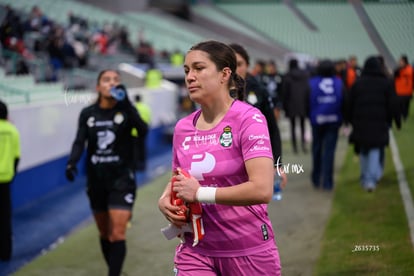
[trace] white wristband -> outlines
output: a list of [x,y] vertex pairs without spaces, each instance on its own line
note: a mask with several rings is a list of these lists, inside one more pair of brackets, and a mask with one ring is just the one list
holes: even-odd
[[205,203],[215,203],[215,197],[217,188],[213,187],[199,187],[196,194],[196,198],[198,202]]

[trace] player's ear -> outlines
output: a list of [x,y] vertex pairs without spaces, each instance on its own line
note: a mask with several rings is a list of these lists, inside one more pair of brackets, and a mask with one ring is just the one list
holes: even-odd
[[228,67],[226,67],[222,69],[222,75],[223,81],[227,82],[230,78],[232,73],[231,69]]

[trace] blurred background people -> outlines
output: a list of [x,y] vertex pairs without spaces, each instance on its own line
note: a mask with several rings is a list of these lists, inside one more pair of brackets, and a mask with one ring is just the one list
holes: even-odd
[[[108,268],[108,276],[120,276],[127,251],[126,244],[126,233],[127,225],[132,215],[132,210],[135,199],[136,187],[134,169],[134,140],[131,134],[134,127],[140,135],[145,136],[148,130],[147,124],[141,118],[136,109],[129,100],[125,87],[120,82],[120,76],[118,72],[113,70],[103,70],[98,75],[96,89],[99,95],[96,103],[84,108],[79,115],[78,128],[67,164],[66,171],[66,176],[69,181],[73,181],[77,173],[77,165],[85,148],[87,152],[87,193],[93,214],[99,233],[101,249]],[[114,96],[111,92],[115,87],[123,97]]]
[[406,120],[409,114],[410,103],[412,98],[414,87],[414,71],[413,67],[409,64],[407,55],[402,55],[399,61],[399,65],[395,70],[394,75],[395,89],[400,102],[401,114],[403,119]]
[[8,109],[6,104],[0,100],[0,261],[9,261],[12,256],[12,213],[11,190],[11,184],[17,171],[17,167],[20,159],[20,136],[19,132],[15,126],[7,120],[8,118]]
[[283,96],[285,115],[289,119],[290,125],[291,141],[294,154],[298,153],[297,137],[296,132],[296,122],[299,121],[300,131],[300,140],[303,153],[307,153],[307,149],[305,137],[305,121],[308,114],[308,102],[310,90],[309,83],[309,77],[306,71],[300,68],[297,59],[291,59],[289,62],[289,69],[285,76],[283,84]]
[[347,104],[347,117],[352,126],[352,131],[349,138],[350,143],[354,145],[355,151],[360,156],[360,178],[362,187],[369,192],[374,191],[383,173],[383,160],[384,148],[389,144],[389,132],[392,122],[395,122],[397,129],[401,127],[400,115],[397,96],[396,96],[393,82],[385,76],[380,60],[375,56],[371,56],[365,61],[361,76],[354,84],[349,92],[349,101]]
[[267,89],[273,105],[273,109],[276,120],[280,119],[280,113],[283,108],[283,98],[282,91],[283,79],[283,75],[279,71],[276,63],[274,60],[270,60],[267,64],[266,70],[266,74],[264,78],[265,85]]
[[340,78],[335,75],[335,70],[334,63],[330,60],[324,60],[319,63],[316,75],[310,79],[310,104],[309,108],[310,112],[310,119],[312,130],[312,170],[311,177],[314,188],[322,187],[325,190],[332,190],[334,186],[334,178],[333,180],[335,154],[338,137],[338,132],[343,120],[344,104],[344,87]]
[[360,77],[361,73],[361,69],[358,65],[357,57],[353,55],[352,54],[349,58],[346,69],[345,70],[344,79],[346,87],[349,90],[358,78]]
[[[134,149],[135,147],[135,153],[136,171],[145,171],[146,169],[147,154],[146,149],[146,145],[147,133],[141,134],[141,136],[134,128],[133,132],[133,136],[136,137],[135,144]],[[149,126],[151,119],[151,110],[149,106],[143,102],[139,94],[135,96],[135,106],[143,121]]]
[[[250,58],[245,48],[239,44],[233,43],[229,45],[236,53],[237,65],[237,74],[245,80],[245,95],[244,100],[259,109],[265,117],[266,119],[269,131],[275,168],[282,163],[282,147],[280,131],[273,113],[273,104],[265,87],[261,85],[259,81],[247,71],[250,64]],[[275,173],[279,172],[281,179],[281,187],[284,188],[287,182],[287,177],[285,173],[280,170],[275,169]]]

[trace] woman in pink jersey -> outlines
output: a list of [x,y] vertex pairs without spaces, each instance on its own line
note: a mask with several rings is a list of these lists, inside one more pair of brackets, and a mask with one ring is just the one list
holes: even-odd
[[[177,247],[174,262],[176,276],[245,275],[281,275],[280,261],[272,227],[267,211],[267,204],[272,198],[274,173],[272,151],[266,119],[258,109],[240,100],[244,94],[244,83],[242,78],[236,74],[237,63],[235,54],[229,46],[217,41],[205,41],[193,46],[186,55],[184,67],[186,84],[191,100],[199,104],[201,108],[178,122],[175,128],[173,139],[173,159],[172,170],[179,172],[175,177],[173,191],[177,193],[177,197],[188,203],[202,203],[202,223],[204,227],[204,235],[198,243],[194,243],[194,233],[187,232],[183,234],[182,241]],[[159,209],[174,226],[182,227],[187,224],[186,220],[178,214],[180,207],[171,204],[171,181],[159,200]],[[240,99],[231,98],[230,89],[235,89]],[[187,170],[192,178],[186,178],[179,169]]]

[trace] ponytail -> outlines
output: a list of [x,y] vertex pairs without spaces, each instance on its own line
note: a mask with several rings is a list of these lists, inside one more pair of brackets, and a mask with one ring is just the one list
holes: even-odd
[[232,78],[229,84],[230,84],[230,94],[232,97],[241,101],[244,101],[245,99],[245,81],[242,77],[235,73],[232,73]]

